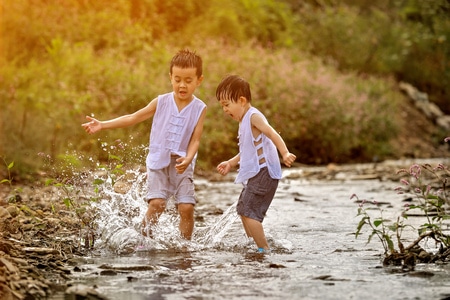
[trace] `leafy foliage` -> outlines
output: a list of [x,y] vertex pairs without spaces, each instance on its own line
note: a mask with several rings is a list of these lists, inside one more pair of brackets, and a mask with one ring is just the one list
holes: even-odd
[[[450,177],[450,171],[448,167],[439,163],[435,168],[428,164],[414,164],[408,170],[403,169],[398,172],[404,176],[401,180],[402,186],[396,189],[398,193],[412,195],[412,204],[406,204],[395,221],[390,220],[383,217],[384,210],[382,210],[376,201],[359,200],[355,194],[350,198],[357,198],[359,204],[357,216],[361,217],[356,229],[355,236],[357,238],[361,235],[363,228],[369,227],[368,244],[375,235],[381,243],[384,249],[384,254],[388,257],[399,257],[403,260],[414,251],[423,240],[431,239],[441,248],[436,259],[441,258],[446,259],[450,252],[446,251],[450,246],[450,237],[447,232],[446,227],[446,223],[450,218],[447,207],[450,202],[448,191],[448,185]],[[417,238],[407,246],[402,245],[405,241],[402,236],[403,231],[408,227],[412,228],[417,234]],[[423,215],[423,223],[417,227],[410,222],[408,222],[408,218],[412,211],[420,211]],[[369,211],[374,206],[379,213],[379,217],[375,217]]]
[[[5,143],[0,154],[15,162],[17,172],[29,173],[49,165],[67,164],[73,167],[89,166],[94,160],[107,161],[110,148],[125,163],[143,163],[151,122],[145,122],[134,127],[101,133],[95,136],[86,136],[80,125],[88,113],[102,120],[132,112],[142,107],[159,94],[169,91],[168,64],[173,54],[182,47],[194,48],[203,58],[205,79],[196,94],[209,105],[199,160],[199,169],[210,169],[215,163],[236,153],[236,125],[224,116],[214,96],[215,88],[226,73],[237,73],[247,78],[252,85],[255,106],[261,109],[303,163],[363,161],[391,156],[390,141],[395,138],[397,127],[397,105],[401,95],[395,91],[395,82],[366,74],[402,74],[411,51],[395,60],[405,49],[402,45],[416,36],[409,33],[408,39],[401,37],[405,29],[403,22],[421,23],[410,19],[410,12],[401,10],[407,4],[393,7],[393,17],[387,4],[370,5],[363,10],[351,1],[344,5],[309,5],[297,6],[291,1],[261,0],[201,1],[147,0],[89,1],[67,0],[50,1],[36,0],[5,0],[1,19],[4,55],[0,72],[0,98],[2,102],[0,125]],[[433,26],[419,26],[423,32],[431,28],[445,37],[448,28],[436,6],[424,15]],[[432,56],[425,43],[434,39],[421,39],[414,49],[434,61],[446,56],[447,43],[438,44],[440,56]],[[426,77],[431,80],[434,71],[430,69]]]
[[450,95],[450,44],[448,40],[450,36],[450,3],[446,0],[429,0],[369,1],[359,1],[347,0],[321,6],[311,5],[305,5],[300,8],[296,8],[301,15],[300,21],[302,28],[302,44],[311,52],[333,61],[343,70],[348,69],[357,70],[361,73],[380,74],[391,74],[416,86],[421,90],[430,94],[430,98],[439,105],[445,112],[450,113],[450,107],[447,102]]

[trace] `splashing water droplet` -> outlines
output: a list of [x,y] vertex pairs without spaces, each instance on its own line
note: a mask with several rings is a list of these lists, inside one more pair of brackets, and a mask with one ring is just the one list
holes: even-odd
[[207,228],[205,232],[201,234],[198,238],[199,243],[208,246],[214,246],[221,241],[221,240],[225,235],[238,216],[237,217],[236,209],[237,201],[231,205],[223,214],[220,218],[211,228]]
[[144,200],[146,187],[146,175],[136,170],[121,177],[115,182],[122,181],[128,177],[128,190],[122,185],[119,192],[115,192],[112,180],[105,180],[101,189],[102,199],[98,202],[92,204],[98,212],[97,220],[97,235],[100,239],[95,243],[100,247],[106,248],[116,253],[128,253],[136,251],[144,251],[174,249],[184,249],[188,248],[194,250],[216,247],[221,241],[234,222],[237,218],[236,207],[237,201],[226,210],[221,217],[210,226],[195,230],[192,241],[186,241],[180,236],[178,227],[179,217],[172,200],[168,201],[166,210],[160,217],[158,222],[152,229],[152,238],[141,235],[141,225],[147,209],[147,204]]

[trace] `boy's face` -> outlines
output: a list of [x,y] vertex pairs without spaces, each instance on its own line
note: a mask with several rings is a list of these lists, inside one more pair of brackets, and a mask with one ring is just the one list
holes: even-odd
[[237,121],[240,122],[245,114],[247,101],[244,97],[239,97],[238,101],[234,102],[228,99],[222,99],[219,101],[222,107],[224,112]]
[[182,101],[188,101],[192,100],[192,96],[196,89],[201,83],[203,79],[203,76],[197,78],[196,72],[196,68],[182,68],[174,66],[170,75],[171,82],[176,99]]

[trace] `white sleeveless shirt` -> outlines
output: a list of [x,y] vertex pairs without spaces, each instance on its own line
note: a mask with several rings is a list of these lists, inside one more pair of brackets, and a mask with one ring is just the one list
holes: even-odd
[[[186,156],[189,143],[194,130],[203,111],[206,106],[205,103],[196,97],[185,107],[179,112],[175,101],[173,92],[158,96],[157,107],[153,118],[150,136],[149,152],[146,160],[147,166],[151,169],[161,169],[170,165],[170,155]],[[192,163],[195,164],[196,154]]]
[[[261,133],[258,137],[254,138],[252,133],[251,118],[252,114],[258,114],[267,122],[266,118],[260,111],[253,107],[251,107],[246,113],[239,125],[239,145],[240,157],[238,174],[235,180],[235,183],[244,183],[249,179],[255,176],[259,172],[261,168],[267,166],[271,178],[276,179],[281,179],[282,175],[281,169],[281,165],[276,146],[268,137]],[[259,157],[257,153],[259,148],[262,148],[262,153]],[[264,157],[265,161],[262,165],[258,162]],[[262,142],[255,147],[255,143],[262,141]]]

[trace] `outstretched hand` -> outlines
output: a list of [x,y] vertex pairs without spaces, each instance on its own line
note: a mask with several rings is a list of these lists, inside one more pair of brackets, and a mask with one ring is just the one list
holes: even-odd
[[295,161],[296,157],[295,155],[289,152],[283,156],[283,162],[287,167],[291,167],[293,162]]
[[217,167],[218,174],[225,175],[231,170],[231,163],[230,165],[229,161],[223,161],[225,162],[221,162]]
[[86,119],[90,121],[89,122],[82,124],[82,125],[87,133],[92,134],[97,132],[101,130],[102,128],[101,122],[94,118],[87,116],[86,115]]
[[184,172],[191,162],[190,160],[189,160],[185,157],[180,157],[176,159],[177,164],[175,166],[176,169],[178,174],[180,174],[184,173]]

